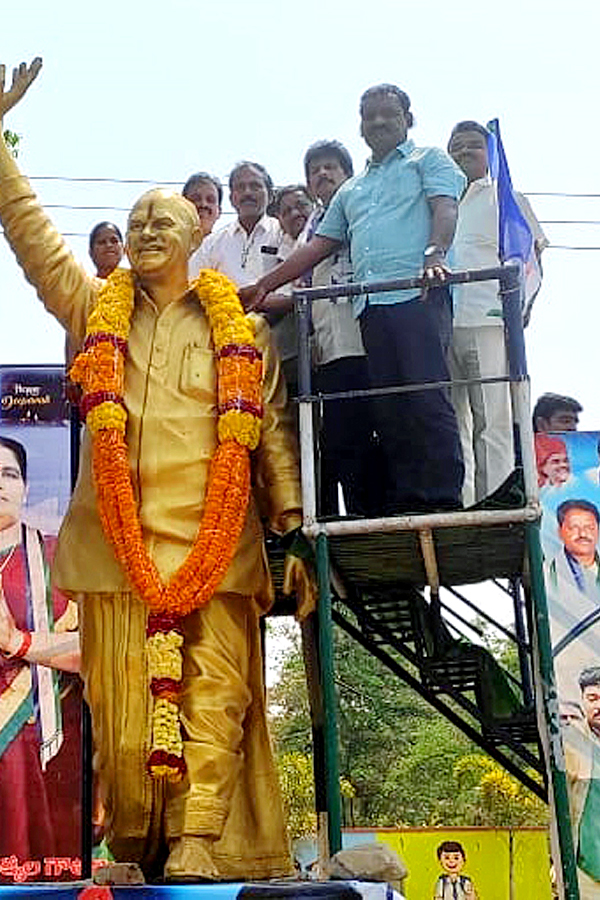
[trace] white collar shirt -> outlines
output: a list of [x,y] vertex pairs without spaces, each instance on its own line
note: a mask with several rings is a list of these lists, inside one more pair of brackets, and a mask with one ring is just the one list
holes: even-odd
[[200,269],[207,268],[213,269],[226,275],[240,288],[253,284],[282,261],[280,249],[284,235],[277,219],[263,215],[249,235],[243,227],[238,219],[204,239],[199,249],[190,259],[189,268],[190,279],[196,277]]
[[[498,207],[495,187],[490,177],[487,175],[468,184],[459,204],[456,230],[452,246],[452,257],[453,269],[458,270],[493,268],[500,265],[498,243]],[[503,326],[502,309],[497,280],[453,286],[454,316],[454,326]],[[515,198],[531,229],[537,247],[541,251],[548,243],[527,200],[522,194],[515,192]]]
[[[452,246],[453,268],[458,270],[492,268],[499,266],[498,245],[498,212],[495,189],[490,178],[486,176],[469,184],[459,204],[456,230]],[[455,327],[490,325],[502,326],[502,308],[498,293],[498,281],[487,281],[464,285],[455,285],[453,291]]]

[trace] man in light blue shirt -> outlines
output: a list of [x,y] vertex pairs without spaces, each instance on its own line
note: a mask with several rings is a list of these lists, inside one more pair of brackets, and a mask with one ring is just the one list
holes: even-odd
[[[452,238],[456,219],[455,201],[459,198],[465,184],[465,178],[447,154],[438,148],[419,148],[405,135],[413,116],[408,110],[409,101],[405,94],[382,93],[382,87],[366,92],[361,101],[361,133],[374,152],[364,171],[340,187],[317,231],[317,235],[338,241],[349,239],[355,280],[359,282],[418,276],[423,271],[425,249],[429,250],[427,262],[433,264],[443,262],[447,248],[441,242],[448,244]],[[367,305],[395,304],[419,297],[421,292],[417,290],[385,293],[356,298],[355,314],[359,316]],[[440,244],[432,245],[431,236],[433,210],[439,206],[438,216],[444,215],[451,219],[443,236],[439,235]],[[397,115],[404,110],[399,96],[406,97],[406,110],[403,114],[404,125]]]
[[[356,282],[423,276],[425,285],[445,278],[445,258],[454,234],[459,199],[466,179],[447,154],[436,148],[417,148],[406,135],[413,122],[409,97],[396,86],[384,84],[366,90],[360,101],[361,133],[373,154],[364,172],[341,185],[313,239],[242,295],[244,302],[260,306],[265,293],[305,271],[348,241]],[[388,479],[384,514],[459,508],[464,470],[455,414],[445,387],[377,398],[374,404],[377,430],[386,454]],[[362,296],[355,300],[355,313],[359,318],[372,387],[386,387],[449,380],[446,356],[451,334],[451,302],[447,286]]]

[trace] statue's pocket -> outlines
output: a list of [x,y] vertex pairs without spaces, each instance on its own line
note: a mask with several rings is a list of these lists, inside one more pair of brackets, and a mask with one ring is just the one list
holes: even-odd
[[180,378],[180,389],[182,393],[192,397],[213,409],[216,405],[217,378],[216,373],[216,363],[213,351],[193,345],[187,345],[184,350]]

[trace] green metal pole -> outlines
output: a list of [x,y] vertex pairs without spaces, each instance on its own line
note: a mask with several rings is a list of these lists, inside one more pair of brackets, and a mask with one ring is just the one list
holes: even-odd
[[325,760],[329,847],[331,855],[341,850],[341,805],[338,754],[337,699],[334,681],[333,644],[333,631],[331,609],[331,593],[327,535],[319,534],[316,539],[317,576],[319,593],[319,635],[320,669],[324,710],[324,754]]
[[527,545],[530,565],[530,574],[537,633],[543,705],[547,729],[550,775],[552,784],[565,893],[565,900],[580,900],[575,853],[573,842],[568,797],[564,754],[562,745],[558,709],[558,700],[555,682],[547,602],[543,571],[539,523],[526,524]]

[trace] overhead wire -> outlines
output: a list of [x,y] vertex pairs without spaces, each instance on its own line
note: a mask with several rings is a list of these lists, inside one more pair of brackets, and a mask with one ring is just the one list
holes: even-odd
[[[80,183],[103,183],[126,184],[153,185],[175,186],[183,184],[183,180],[174,181],[166,180],[121,178],[101,176],[72,176],[50,175],[29,176],[30,181],[52,181]],[[525,196],[538,197],[552,197],[580,199],[600,199],[600,193],[582,192],[531,191],[524,191]],[[227,186],[226,181],[220,181],[223,187]]]
[[[174,187],[181,187],[183,181],[140,179],[94,176],[30,175],[30,181],[85,184],[144,185]],[[45,209],[58,209],[71,211],[128,213],[131,208],[109,205],[44,203]],[[524,193],[529,197],[545,197],[567,199],[600,199],[600,193],[583,192],[529,191]],[[600,220],[590,219],[540,219],[541,225],[555,225],[600,226]],[[600,245],[576,245],[550,242],[547,249],[567,251],[600,251]],[[87,238],[88,233],[63,231],[64,237]],[[227,210],[222,213],[223,217],[235,215],[232,211]],[[226,181],[220,183],[226,188]]]
[[[107,204],[97,205],[75,204],[44,203],[44,208],[49,209],[61,209],[75,211],[102,211],[121,212],[128,213],[131,207],[120,207]],[[600,226],[600,220],[582,219],[539,219],[539,223],[543,225],[589,225]],[[234,214],[234,212],[229,210],[225,210],[220,214],[225,216]]]

